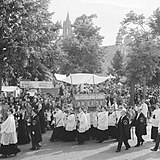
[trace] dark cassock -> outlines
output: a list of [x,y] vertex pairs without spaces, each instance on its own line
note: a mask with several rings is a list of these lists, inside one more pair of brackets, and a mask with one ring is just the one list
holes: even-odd
[[43,133],[45,133],[45,129],[46,123],[45,119],[44,110],[41,103],[38,103],[38,113],[40,124],[42,134]]
[[142,112],[141,114],[141,108],[140,106],[137,110],[137,113],[133,121],[132,122],[131,126],[135,126],[135,132],[137,139],[137,145],[136,143],[135,147],[138,147],[143,144],[144,140],[142,137],[143,135],[147,135],[147,131],[146,129],[147,125],[147,121],[146,118]]
[[20,113],[18,121],[17,136],[18,140],[18,144],[26,144],[30,142],[29,131],[28,124],[27,126],[26,114],[26,110],[22,110]]
[[37,114],[38,111],[34,109],[33,108],[32,113],[30,128],[30,132],[32,144],[32,148],[29,150],[38,150],[40,148],[40,144],[38,144],[42,141],[42,137],[40,125],[39,118]]
[[123,142],[125,146],[127,151],[130,147],[130,146],[128,142],[129,139],[131,139],[130,128],[129,120],[126,115],[126,110],[125,108],[121,110],[121,116],[118,121],[117,125],[118,137],[118,144],[116,152],[120,152],[121,150],[122,144]]

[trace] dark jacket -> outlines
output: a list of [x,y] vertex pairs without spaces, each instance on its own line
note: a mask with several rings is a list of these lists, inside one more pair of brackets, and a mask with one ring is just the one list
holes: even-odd
[[143,113],[140,113],[139,118],[138,116],[138,120],[137,118],[138,114],[137,113],[133,121],[132,122],[132,126],[135,126],[135,131],[139,133],[141,135],[147,135],[147,129],[146,131],[147,122],[146,118]]
[[40,125],[39,118],[37,115],[31,118],[31,128],[30,126],[31,131],[31,135],[33,143],[38,143],[42,141],[42,137]]
[[42,133],[45,133],[45,119],[44,110],[42,108],[38,113],[39,119],[41,130]]
[[129,119],[128,119],[126,115],[121,119],[122,118],[120,118],[117,125],[118,131],[118,136],[122,138],[127,140],[131,138],[130,129]]

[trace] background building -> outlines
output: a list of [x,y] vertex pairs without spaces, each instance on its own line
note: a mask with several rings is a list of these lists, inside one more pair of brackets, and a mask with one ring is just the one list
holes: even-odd
[[72,29],[71,22],[69,16],[69,11],[66,18],[66,19],[63,23],[63,38],[71,37],[72,35]]

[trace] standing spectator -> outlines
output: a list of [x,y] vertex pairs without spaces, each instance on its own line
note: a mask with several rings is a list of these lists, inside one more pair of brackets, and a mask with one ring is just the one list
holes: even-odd
[[1,135],[2,133],[1,139],[1,143],[0,154],[2,154],[2,158],[6,158],[12,154],[17,155],[18,152],[20,152],[20,150],[17,146],[17,140],[16,127],[12,109],[9,109],[7,113],[8,114],[8,118],[2,123],[1,128]]
[[42,102],[42,107],[44,111],[49,110],[50,109],[50,105],[48,101],[48,99],[45,99],[43,103]]
[[142,103],[141,106],[142,110],[141,111],[145,117],[145,118],[149,117],[147,116],[148,114],[148,107],[146,103],[145,104],[145,99],[142,99]]

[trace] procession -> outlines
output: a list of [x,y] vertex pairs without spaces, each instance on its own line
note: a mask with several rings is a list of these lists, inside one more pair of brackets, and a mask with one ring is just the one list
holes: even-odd
[[146,160],[159,159],[160,127],[160,26],[160,9],[158,0],[141,0],[137,1],[131,0],[127,1],[123,0],[24,0],[2,0],[0,3],[0,158],[19,160],[42,160],[107,160]]
[[[152,111],[150,103],[151,99],[149,94],[147,101],[143,99],[136,104],[135,107],[128,107],[126,96],[120,94],[121,100],[117,103],[118,99],[116,94],[112,95],[112,90],[115,91],[112,86],[109,90],[110,94],[105,94],[104,104],[100,102],[93,106],[82,99],[79,103],[84,105],[77,106],[78,103],[73,103],[73,85],[71,90],[66,91],[63,83],[58,81],[59,85],[59,89],[55,98],[51,94],[38,92],[31,95],[25,90],[21,91],[17,98],[13,95],[11,91],[8,97],[2,97],[0,102],[1,108],[1,144],[0,153],[2,154],[2,158],[12,157],[21,151],[20,148],[21,145],[30,144],[30,148],[27,149],[32,151],[41,149],[41,144],[43,140],[42,135],[49,131],[52,131],[49,141],[52,143],[59,142],[63,143],[70,142],[74,142],[80,145],[85,145],[85,142],[89,141],[93,141],[96,143],[102,143],[105,141],[113,139],[113,140],[117,141],[117,148],[114,152],[120,152],[123,144],[125,145],[125,150],[129,150],[133,147],[139,147],[145,143],[143,136],[147,134],[147,123],[151,120],[152,125],[150,138],[155,142],[155,146],[150,150],[154,151],[158,151],[159,141],[160,118],[160,104],[158,101],[158,97],[154,97],[156,100],[152,107],[154,108]],[[128,142],[135,133],[136,145],[132,146]],[[89,99],[89,101],[98,102],[98,95],[96,100],[95,97]],[[116,87],[122,94],[121,86]],[[81,95],[87,95],[82,89]],[[110,80],[103,87],[106,85],[109,86]],[[87,94],[90,95],[91,90]],[[99,91],[95,94],[99,95]]]

